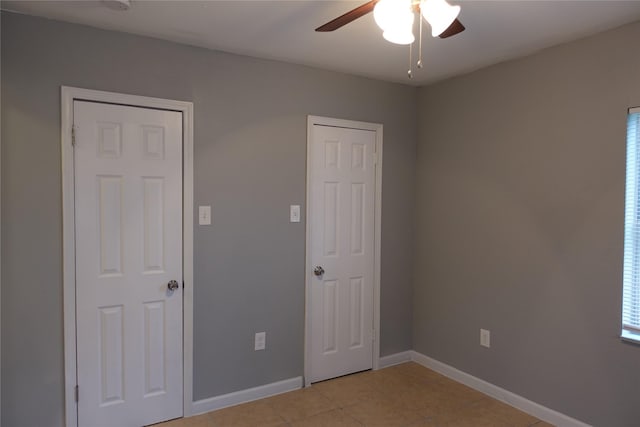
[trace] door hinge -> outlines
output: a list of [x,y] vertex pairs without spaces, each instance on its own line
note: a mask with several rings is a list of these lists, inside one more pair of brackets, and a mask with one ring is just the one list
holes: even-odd
[[71,131],[71,140],[72,146],[76,147],[75,146],[76,144],[76,133],[75,131],[76,127],[74,126],[72,126]]
[[79,402],[79,387],[77,384],[75,387],[75,401],[78,402]]
[[372,341],[374,341],[375,343],[376,339],[376,332],[374,328],[372,331]]
[[375,151],[373,154],[373,164],[376,165],[377,163],[377,154]]

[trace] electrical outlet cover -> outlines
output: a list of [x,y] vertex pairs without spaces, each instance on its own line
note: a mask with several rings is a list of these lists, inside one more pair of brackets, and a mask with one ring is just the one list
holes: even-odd
[[480,345],[487,348],[490,348],[490,330],[480,329]]
[[254,350],[256,351],[260,350],[264,350],[266,346],[266,332],[260,332],[255,334],[254,346]]

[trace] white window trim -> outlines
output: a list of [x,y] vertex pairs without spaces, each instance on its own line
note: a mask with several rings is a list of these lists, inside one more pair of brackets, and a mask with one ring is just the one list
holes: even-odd
[[183,278],[184,282],[183,311],[183,417],[193,414],[192,396],[193,372],[193,189],[193,103],[156,98],[61,86],[62,197],[63,217],[63,302],[64,324],[65,421],[66,427],[77,427],[77,403],[75,399],[76,371],[75,257],[74,179],[72,137],[71,129],[73,124],[73,100],[82,100],[178,111],[182,113],[183,119]]
[[[640,343],[640,327],[636,328],[625,324],[624,317],[624,299],[625,297],[623,293],[622,322],[621,339],[636,343]],[[629,159],[627,158],[625,177],[625,234],[624,238],[625,244],[628,238],[627,233],[627,207],[626,205],[629,200],[628,189],[628,180],[630,175],[629,170]],[[636,185],[640,187],[640,163],[636,163],[634,172]],[[623,276],[627,270],[628,256],[636,257],[640,255],[635,253],[630,255],[626,253],[626,243],[625,245]],[[632,114],[640,114],[640,107],[635,107],[628,110],[628,116]],[[638,138],[636,150],[640,152],[640,138]],[[628,139],[629,137],[627,128],[627,156],[629,156]],[[635,201],[636,209],[640,209],[640,201]],[[637,187],[635,190],[636,197],[640,191]],[[640,266],[636,267],[640,270]]]

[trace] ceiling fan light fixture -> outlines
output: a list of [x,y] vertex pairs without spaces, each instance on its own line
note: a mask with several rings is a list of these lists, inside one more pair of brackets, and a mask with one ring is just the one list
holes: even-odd
[[411,8],[411,0],[380,0],[376,5],[374,9],[374,18],[379,27],[383,30],[383,37],[391,43],[404,45],[413,43],[415,39],[413,32],[413,26],[415,18],[414,14]]
[[[365,3],[315,29],[319,32],[326,32],[333,31],[373,11],[376,24],[382,29],[384,39],[392,43],[404,45],[409,45],[409,64],[408,77],[412,77],[413,51],[413,44],[416,38],[413,33],[415,17],[415,11],[422,15],[432,28],[432,36],[444,39],[454,36],[465,30],[465,26],[457,19],[460,12],[460,6],[452,6],[445,0],[370,0]],[[423,29],[422,20],[420,20],[419,31],[419,39],[417,67],[422,69],[422,37]]]
[[412,32],[404,30],[402,31],[392,31],[388,30],[383,32],[384,39],[392,43],[402,45],[407,45],[411,44],[416,40]]
[[432,29],[432,36],[437,37],[445,31],[455,21],[459,14],[461,9],[459,5],[452,6],[445,0],[422,0],[420,4],[420,10],[423,17],[430,25]]
[[375,4],[374,11],[374,19],[377,25],[384,31],[390,30],[395,31],[400,26],[405,26],[401,24],[407,20],[407,15],[409,14],[414,15],[411,8],[412,0],[380,0]]

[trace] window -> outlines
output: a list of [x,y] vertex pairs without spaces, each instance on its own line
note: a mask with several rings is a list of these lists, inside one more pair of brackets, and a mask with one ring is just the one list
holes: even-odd
[[626,171],[624,252],[623,285],[622,334],[622,338],[640,342],[640,107],[629,109],[627,125],[627,160]]

